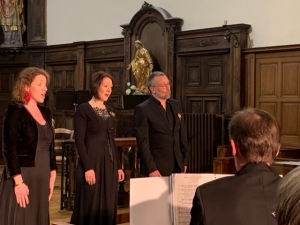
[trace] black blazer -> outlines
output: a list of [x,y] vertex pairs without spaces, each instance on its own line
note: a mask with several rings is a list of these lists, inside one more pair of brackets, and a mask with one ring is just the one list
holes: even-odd
[[[22,173],[20,167],[35,167],[35,157],[38,140],[38,128],[35,120],[27,110],[23,104],[15,103],[8,107],[5,113],[3,123],[2,148],[4,160],[6,168],[6,174],[7,178],[20,174]],[[53,140],[50,146],[50,167],[52,171],[57,169],[55,154],[54,149],[54,131],[52,128],[53,134]],[[44,118],[48,124],[52,126],[52,120],[51,111],[47,108],[43,106],[38,105],[39,108]]]
[[276,190],[281,178],[277,173],[273,172],[267,164],[263,163],[254,164],[250,163],[244,166],[235,176],[222,178],[213,181],[200,186],[196,190],[193,202],[193,206],[191,210],[191,220],[190,225],[272,225],[276,225],[276,219],[271,215],[275,210],[275,202]]
[[136,106],[134,114],[134,128],[137,141],[138,151],[141,157],[142,163],[144,164],[146,171],[146,176],[158,169],[162,176],[169,176],[173,171],[176,160],[182,172],[188,163],[188,148],[186,128],[183,118],[180,102],[174,99],[169,99],[171,110],[174,116],[174,128],[173,133],[170,129],[166,117],[159,113],[159,107],[162,107],[152,95],[147,100],[137,106]]

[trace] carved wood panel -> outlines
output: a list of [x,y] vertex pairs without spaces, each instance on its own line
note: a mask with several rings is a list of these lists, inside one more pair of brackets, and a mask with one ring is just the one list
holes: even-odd
[[[149,51],[153,59],[154,69],[156,71],[163,71],[172,81],[174,78],[174,60],[175,38],[175,33],[181,30],[183,19],[176,17],[172,17],[168,11],[162,8],[156,7],[146,2],[144,2],[141,8],[132,18],[129,24],[121,25],[123,29],[125,54],[124,64],[128,65],[135,55],[136,50],[133,42],[138,39],[141,40],[146,49]],[[132,73],[128,72],[125,78],[135,84],[135,81]]]
[[185,103],[184,108],[186,112],[205,113],[213,113],[220,114],[224,109],[222,108],[223,100],[226,88],[224,82],[224,75],[225,65],[227,65],[227,55],[222,55],[207,56],[209,55],[201,56],[196,56],[180,57],[180,63],[176,67],[181,67],[180,72],[176,81],[182,84],[173,87],[177,89],[174,92],[178,93],[180,90],[181,101]]
[[[245,100],[244,90],[245,84],[244,72],[241,63],[241,56],[242,48],[246,47],[246,43],[248,32],[250,25],[243,24],[234,25],[190,31],[179,31],[175,33],[175,50],[176,60],[173,65],[176,66],[173,89],[174,97],[183,101],[187,95],[205,95],[213,97],[214,94],[221,95],[220,101],[220,105],[213,103],[209,103],[206,107],[201,109],[205,113],[207,110],[230,115],[244,106]],[[229,42],[223,38],[228,29],[232,31],[237,39],[231,38]],[[238,40],[239,46],[234,47],[234,42]],[[185,110],[191,110],[190,106],[186,106]]]
[[75,64],[73,65],[59,65],[47,66],[47,70],[51,76],[51,79],[49,87],[49,91],[47,92],[51,101],[50,102],[50,106],[53,110],[56,103],[56,95],[57,91],[62,90],[76,90],[75,86],[76,74],[76,66]]
[[0,68],[0,93],[9,93],[11,94],[12,92],[15,81],[15,80],[18,76],[19,72],[25,67],[20,66],[17,66],[13,67]]
[[47,5],[46,0],[27,0],[27,8],[26,6],[27,12],[26,11],[27,18],[27,22],[26,27],[27,31],[27,45],[30,46],[45,46],[47,43],[46,30],[46,7]]
[[65,128],[73,130],[74,128],[74,119],[73,121],[74,115],[74,111],[60,110],[54,110],[52,111],[54,122],[55,120],[55,128]]
[[221,110],[222,95],[212,94],[206,95],[202,94],[197,94],[193,95],[189,95],[185,96],[183,102],[184,102],[183,107],[190,113],[203,113],[216,114],[220,114],[221,112],[220,108]]
[[271,113],[277,120],[280,124],[282,129],[282,137],[281,141],[283,146],[300,146],[300,70],[300,56],[294,57],[279,54],[280,57],[264,57],[256,59],[256,72],[254,84],[256,91],[254,96],[255,102],[254,106],[265,110]]

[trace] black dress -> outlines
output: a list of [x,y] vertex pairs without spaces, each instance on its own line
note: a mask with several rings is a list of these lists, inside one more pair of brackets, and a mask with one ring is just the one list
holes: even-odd
[[49,212],[49,204],[48,197],[49,199],[50,165],[50,156],[49,147],[53,139],[53,134],[51,126],[49,124],[41,125],[37,122],[38,130],[38,141],[35,162],[35,167],[21,167],[21,173],[24,183],[29,187],[29,203],[24,209],[17,204],[14,189],[14,183],[13,178],[6,180],[5,169],[2,175],[2,180],[0,184],[0,224],[7,225],[50,225]]
[[[121,167],[116,146],[114,140],[116,119],[114,114],[108,106],[104,111],[98,108],[94,108],[88,103],[82,103],[77,109],[74,119],[75,144],[79,155],[79,161],[76,173],[76,180],[75,203],[74,210],[71,219],[71,224],[82,225],[116,225],[117,206],[118,186],[118,171]],[[85,179],[85,172],[92,169],[95,171],[96,181],[95,185],[89,185]]]

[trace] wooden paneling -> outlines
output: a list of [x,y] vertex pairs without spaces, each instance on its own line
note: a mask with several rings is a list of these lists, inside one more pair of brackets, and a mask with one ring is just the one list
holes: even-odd
[[74,129],[74,123],[73,119],[74,117],[74,110],[54,110],[52,111],[54,122],[55,120],[55,128],[66,128],[72,130]]
[[15,81],[19,73],[24,67],[20,66],[11,67],[7,67],[1,68],[1,64],[0,67],[0,94],[2,93],[6,94],[7,93],[11,94],[12,92]]
[[46,33],[47,29],[46,22],[46,15],[47,15],[46,11],[47,5],[46,0],[27,0],[27,5],[25,13],[26,16],[27,14],[27,22],[26,27],[27,31],[27,45],[30,46],[46,46],[47,42],[47,38]]
[[299,74],[300,57],[288,57],[284,56],[283,58],[279,58],[257,59],[256,90],[256,106],[265,110],[273,114],[280,123],[282,128],[282,144],[287,146],[300,144],[300,133],[299,116],[300,116],[299,105],[300,98],[299,89],[300,72]]
[[245,57],[248,85],[246,90],[247,100],[247,106],[260,108],[269,112],[277,119],[282,129],[282,137],[281,141],[283,146],[298,147],[300,146],[300,66],[300,46],[282,46],[270,48],[250,49],[244,51]]
[[49,66],[48,69],[51,75],[51,81],[49,89],[48,94],[51,100],[50,106],[53,110],[54,109],[56,104],[56,95],[57,91],[62,90],[75,90],[76,70],[76,65],[74,64],[72,65],[61,65]]
[[85,89],[89,89],[89,83],[90,77],[94,72],[102,70],[112,75],[114,79],[115,83],[112,95],[109,100],[108,104],[116,108],[122,108],[122,99],[121,97],[125,92],[126,82],[130,81],[126,79],[126,70],[124,64],[124,46],[123,39],[112,39],[108,40],[86,43],[86,51],[85,66],[86,70],[85,83]]
[[[229,42],[224,39],[224,34],[229,27],[220,27],[218,28],[204,29],[192,31],[184,31],[175,33],[176,49],[176,73],[173,88],[174,97],[184,102],[184,112],[211,113],[230,115],[235,111],[244,106],[245,100],[244,90],[245,84],[245,80],[240,56],[241,54],[241,48],[233,48],[234,42]],[[242,48],[246,44],[245,40],[249,26],[245,24],[234,25],[234,31],[239,38]]]

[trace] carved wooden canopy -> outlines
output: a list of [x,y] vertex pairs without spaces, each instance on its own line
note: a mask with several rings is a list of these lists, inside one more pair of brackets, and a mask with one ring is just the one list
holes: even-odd
[[[164,9],[152,5],[146,2],[145,1],[141,8],[132,18],[129,24],[121,25],[123,29],[122,33],[124,36],[124,60],[125,66],[129,64],[135,54],[134,40],[141,40],[145,48],[149,51],[154,63],[154,70],[159,70],[165,72],[171,80],[173,79],[174,67],[173,63],[174,61],[174,33],[181,30],[183,19],[172,17],[170,13]],[[129,82],[134,80],[130,72],[127,72],[126,78]]]

